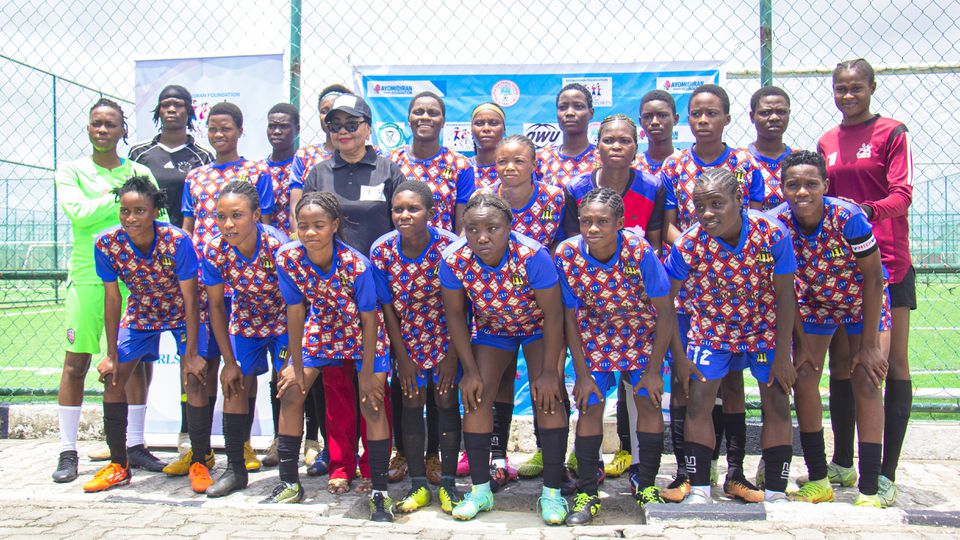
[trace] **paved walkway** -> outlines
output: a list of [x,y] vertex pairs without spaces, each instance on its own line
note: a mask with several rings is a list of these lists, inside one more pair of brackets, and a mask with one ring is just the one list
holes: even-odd
[[[733,538],[748,534],[757,538],[846,538],[894,534],[906,538],[960,538],[960,463],[953,461],[905,461],[898,476],[902,497],[895,508],[883,510],[852,507],[855,489],[840,490],[836,504],[747,505],[724,501],[706,508],[653,504],[645,514],[632,505],[624,478],[605,482],[603,511],[595,526],[577,528],[545,527],[534,513],[539,481],[516,482],[496,496],[496,510],[471,522],[455,522],[435,504],[416,513],[398,517],[393,525],[367,523],[367,498],[353,492],[337,497],[325,492],[326,478],[302,478],[308,497],[301,505],[270,506],[258,504],[272,489],[277,479],[276,468],[252,474],[250,486],[243,492],[213,501],[192,493],[186,479],[136,471],[132,485],[97,494],[84,494],[80,487],[99,467],[82,457],[79,480],[71,484],[54,484],[50,479],[59,444],[52,440],[0,440],[0,472],[7,481],[0,488],[0,538],[30,537],[73,538],[230,538],[329,538],[339,540],[359,538],[509,538],[516,540],[547,538],[554,540],[583,537]],[[664,456],[659,483],[666,484],[674,468],[672,456]],[[391,494],[398,499],[409,485],[405,482],[391,485]],[[747,456],[747,471],[755,470],[757,456]],[[802,459],[794,460],[793,474],[802,474]],[[81,442],[81,456],[98,444]],[[226,463],[219,455],[215,477]],[[156,452],[165,460],[173,456],[171,452]],[[518,462],[526,456],[514,455]]]

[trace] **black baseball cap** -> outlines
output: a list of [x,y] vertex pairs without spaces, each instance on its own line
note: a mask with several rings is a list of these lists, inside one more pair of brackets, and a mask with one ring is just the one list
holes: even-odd
[[358,117],[362,117],[369,123],[372,118],[371,109],[361,97],[349,94],[343,94],[336,98],[331,108],[326,115],[324,119],[327,123],[331,122],[334,111],[342,111],[351,116]]

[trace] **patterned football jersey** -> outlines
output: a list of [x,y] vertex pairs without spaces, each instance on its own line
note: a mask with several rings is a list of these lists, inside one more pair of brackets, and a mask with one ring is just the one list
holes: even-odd
[[476,156],[468,158],[469,164],[474,168],[475,184],[476,190],[484,189],[492,185],[497,179],[497,173],[494,163],[486,166],[478,165],[476,161]]
[[272,218],[271,225],[287,234],[290,232],[290,214],[289,209],[293,162],[293,158],[280,162],[273,162],[269,158],[263,161],[271,177],[273,187],[274,199],[274,210]]
[[439,269],[443,251],[459,238],[445,229],[429,227],[430,243],[415,260],[404,256],[401,249],[401,237],[398,231],[391,231],[376,241],[371,250],[370,263],[380,272],[388,286],[391,304],[399,319],[405,347],[411,359],[423,369],[429,369],[446,356],[449,342],[441,295]]
[[419,180],[427,184],[433,191],[435,215],[430,224],[453,232],[457,204],[464,204],[469,201],[475,189],[474,169],[465,157],[444,147],[433,157],[423,160],[416,160],[406,146],[393,151],[390,157],[400,168],[404,176],[409,180]]
[[291,186],[294,189],[303,189],[304,182],[311,168],[317,164],[333,157],[333,152],[326,151],[323,143],[315,145],[308,145],[297,150],[293,159]]
[[561,154],[561,145],[541,149],[538,155],[538,171],[541,181],[550,184],[565,187],[568,182],[586,173],[590,172],[599,165],[599,161],[594,144],[590,144],[585,151],[576,156],[568,156]]
[[[824,215],[819,228],[809,236],[801,232],[788,203],[783,204],[771,211],[786,227],[791,236],[797,261],[797,272],[796,287],[799,309],[803,322],[822,324],[846,324],[862,322],[863,276],[857,264],[857,258],[866,256],[879,249],[871,227],[860,207],[854,203],[831,197],[824,197]],[[882,320],[889,329],[890,314],[885,305],[882,314]],[[886,287],[887,273],[884,269],[884,283]]]
[[771,159],[759,154],[752,142],[748,147],[749,152],[754,158],[759,167],[764,183],[764,196],[762,204],[762,210],[769,210],[774,208],[781,204],[784,200],[781,184],[781,168],[782,162],[792,151],[791,147],[787,146],[785,151],[781,155],[776,158]]
[[[561,226],[563,217],[565,197],[563,188],[541,182],[534,182],[534,190],[533,195],[527,205],[522,208],[512,208],[513,216],[512,230],[535,240],[545,246],[551,246],[562,232]],[[489,187],[482,189],[478,192],[500,195],[500,182],[497,181]]]
[[693,206],[692,195],[697,180],[706,169],[721,167],[731,170],[741,182],[741,186],[744,194],[744,207],[748,206],[751,201],[762,202],[764,194],[764,186],[762,176],[756,163],[747,150],[728,146],[718,159],[710,163],[704,163],[693,151],[692,147],[673,155],[665,161],[661,170],[661,178],[667,189],[667,196],[664,207],[668,210],[677,210],[677,229],[684,231],[696,222]]
[[666,269],[671,278],[681,281],[689,280],[690,301],[694,308],[691,313],[690,345],[706,347],[714,350],[740,352],[758,352],[774,349],[776,338],[776,296],[774,286],[774,274],[793,274],[797,268],[789,233],[779,221],[759,211],[749,210],[743,214],[743,225],[739,245],[731,246],[701,230],[699,223],[684,232],[676,241],[666,263]]
[[264,163],[242,159],[224,164],[208,164],[190,171],[186,177],[182,205],[183,216],[195,218],[195,225],[192,239],[199,255],[203,253],[206,245],[219,231],[216,221],[216,205],[221,189],[230,182],[236,180],[255,182],[260,199],[261,213],[272,213],[274,205],[273,196],[274,190],[269,171]]
[[120,323],[121,327],[138,330],[165,330],[184,327],[186,322],[183,298],[179,282],[197,278],[198,260],[192,243],[186,232],[167,223],[155,222],[155,241],[149,253],[140,253],[121,226],[115,226],[100,233],[96,239],[94,252],[96,271],[103,282],[113,282],[120,278],[129,290],[126,311]]
[[645,239],[634,232],[621,230],[618,235],[619,252],[609,263],[602,263],[590,256],[580,235],[562,242],[556,249],[555,260],[559,271],[565,307],[576,309],[577,319],[588,369],[592,371],[623,371],[643,368],[653,352],[653,336],[657,313],[650,301],[650,297],[661,297],[669,294],[670,284],[662,265]]
[[329,272],[324,273],[308,259],[306,250],[299,241],[289,243],[279,249],[276,255],[282,296],[288,305],[308,300],[310,307],[304,330],[302,348],[305,355],[324,359],[361,360],[363,355],[362,328],[360,321],[360,312],[376,311],[378,323],[377,343],[375,357],[381,357],[389,354],[389,342],[386,334],[379,302],[374,271],[367,258],[338,240],[335,244],[334,260]]
[[443,253],[443,261],[440,272],[442,286],[452,289],[463,289],[472,304],[475,331],[491,335],[510,336],[527,336],[542,333],[543,313],[535,298],[533,290],[549,288],[558,282],[556,268],[549,254],[542,245],[515,232],[511,232],[507,250],[498,269],[483,264],[468,245],[466,238],[460,238]]
[[651,175],[658,177],[666,160],[660,162],[656,162],[651,159],[648,153],[645,150],[644,152],[638,153],[634,161],[631,166],[634,168],[641,170]]
[[228,244],[221,235],[215,236],[206,247],[203,260],[203,281],[205,285],[228,284],[232,291],[232,306],[229,323],[229,334],[248,338],[262,338],[286,334],[286,305],[280,293],[275,258],[276,251],[289,240],[283,232],[271,226],[258,224],[256,253],[249,260],[234,247]]

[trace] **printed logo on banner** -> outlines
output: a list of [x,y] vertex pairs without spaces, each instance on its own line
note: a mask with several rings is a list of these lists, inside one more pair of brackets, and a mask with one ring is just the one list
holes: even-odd
[[508,107],[512,106],[518,102],[520,97],[520,90],[517,84],[510,80],[499,80],[492,86],[491,93],[491,97],[494,102],[502,107]]
[[449,122],[445,124],[443,134],[443,143],[447,148],[460,153],[474,151],[474,143],[471,126],[471,122]]
[[656,87],[664,90],[672,94],[679,94],[690,93],[698,87],[707,84],[712,84],[716,82],[714,75],[705,75],[703,76],[688,76],[666,77],[657,77],[656,82]]
[[405,137],[403,129],[401,125],[395,122],[377,122],[375,127],[377,139],[377,143],[383,150],[393,150],[402,146],[405,141]]
[[427,91],[435,93],[441,97],[445,97],[445,83],[441,82],[437,83],[427,80],[412,80],[408,81],[367,81],[367,97],[386,97],[390,98],[405,97],[412,97],[419,93]]
[[588,139],[592,144],[597,144],[599,136],[599,131],[601,122],[591,122],[588,127]]
[[612,77],[583,77],[581,78],[562,78],[563,87],[573,83],[579,83],[586,87],[591,93],[594,107],[613,107],[613,81]]
[[523,134],[531,139],[538,148],[542,148],[556,145],[562,143],[562,132],[557,123],[523,123]]

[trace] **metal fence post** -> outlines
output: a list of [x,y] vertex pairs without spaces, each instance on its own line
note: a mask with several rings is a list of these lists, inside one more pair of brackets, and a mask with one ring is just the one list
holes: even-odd
[[[57,118],[57,76],[52,74],[52,119],[53,149],[53,167],[55,176],[58,165],[58,141]],[[53,258],[54,268],[59,269],[59,254],[58,211],[57,213],[58,205],[56,184],[54,181],[52,217],[53,221]],[[54,286],[54,295],[55,303],[59,303],[59,286]]]
[[773,35],[772,20],[772,0],[760,0],[759,4],[760,24],[760,80],[761,86],[767,86],[773,84],[773,69],[772,46]]
[[[300,109],[301,59],[301,0],[291,0],[290,5],[291,10],[290,19],[290,103]],[[299,133],[294,142],[295,147],[299,147]]]

